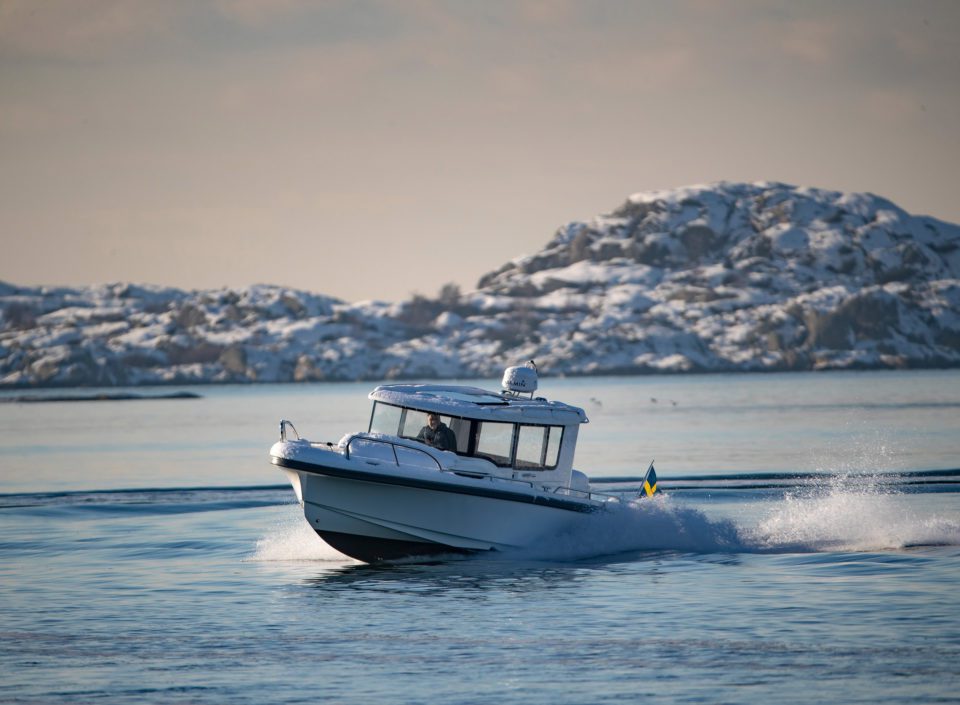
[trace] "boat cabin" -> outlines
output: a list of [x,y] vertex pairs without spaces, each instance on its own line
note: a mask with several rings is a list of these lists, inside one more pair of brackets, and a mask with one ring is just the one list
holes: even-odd
[[533,396],[533,391],[523,393],[507,388],[499,394],[473,387],[443,385],[393,384],[378,387],[368,395],[374,401],[368,432],[422,442],[429,426],[428,415],[434,413],[453,434],[451,451],[457,456],[450,469],[526,480],[540,484],[570,484],[574,453],[580,424],[589,422],[583,410],[573,406]]

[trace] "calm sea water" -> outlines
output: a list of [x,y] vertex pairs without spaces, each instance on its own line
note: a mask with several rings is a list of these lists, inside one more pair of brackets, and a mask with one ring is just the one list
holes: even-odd
[[632,510],[598,517],[582,529],[520,553],[418,564],[371,567],[343,558],[313,535],[266,455],[281,417],[292,419],[303,437],[331,441],[368,423],[367,384],[198,388],[202,400],[0,404],[0,702],[209,703],[591,703],[644,701],[671,703],[960,703],[960,372],[906,372],[541,380],[543,395],[584,406],[592,422],[582,430],[576,466],[613,489],[630,488],[654,456],[664,496]]

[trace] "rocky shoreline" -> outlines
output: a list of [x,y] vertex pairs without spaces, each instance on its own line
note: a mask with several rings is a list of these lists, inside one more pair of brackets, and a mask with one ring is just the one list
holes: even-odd
[[435,297],[416,296],[407,301],[347,303],[328,296],[276,286],[194,291],[130,284],[83,287],[18,287],[0,282],[0,387],[7,388],[495,377],[506,365],[534,358],[546,376],[861,369],[949,368],[960,366],[960,226],[909,214],[883,198],[767,183],[724,183],[634,195],[612,213],[562,227],[540,252],[515,259],[481,278],[475,291],[463,292],[449,284]]

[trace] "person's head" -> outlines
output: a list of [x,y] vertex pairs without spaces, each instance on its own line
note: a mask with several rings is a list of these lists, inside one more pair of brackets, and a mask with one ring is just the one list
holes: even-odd
[[440,419],[438,414],[432,413],[428,413],[427,418],[427,423],[430,428],[435,430],[440,424]]

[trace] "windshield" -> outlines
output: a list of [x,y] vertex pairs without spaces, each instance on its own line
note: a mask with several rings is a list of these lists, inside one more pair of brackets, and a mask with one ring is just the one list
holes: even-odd
[[398,430],[401,420],[403,410],[399,407],[379,403],[375,403],[374,406],[369,429],[369,433],[378,433],[386,435],[398,435]]

